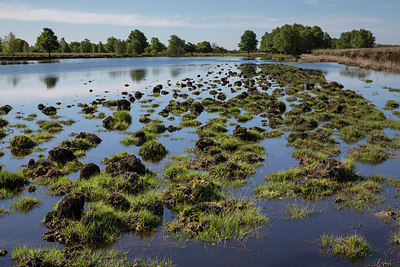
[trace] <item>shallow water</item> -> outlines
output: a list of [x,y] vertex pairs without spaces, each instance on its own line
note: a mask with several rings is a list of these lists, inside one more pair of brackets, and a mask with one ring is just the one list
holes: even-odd
[[[13,157],[9,148],[9,139],[22,129],[11,128],[13,132],[0,141],[0,149],[6,153],[0,160],[4,169],[16,171],[31,158],[37,158],[41,154],[47,155],[48,150],[58,145],[62,140],[70,139],[69,134],[83,131],[96,133],[103,141],[98,147],[91,149],[81,161],[97,163],[103,169],[102,159],[117,152],[126,151],[136,154],[139,148],[135,146],[126,147],[119,141],[127,135],[120,132],[106,132],[98,119],[86,120],[77,103],[89,103],[97,98],[112,100],[122,99],[122,92],[140,91],[146,93],[141,100],[150,99],[149,95],[156,84],[162,84],[167,91],[178,88],[175,84],[185,78],[211,80],[215,77],[221,78],[228,70],[237,71],[240,63],[266,63],[260,59],[255,60],[236,58],[125,58],[121,59],[84,59],[62,60],[55,63],[0,66],[0,106],[8,104],[14,108],[5,118],[12,124],[23,123],[33,130],[39,129],[36,121],[47,118],[36,108],[39,103],[59,107],[57,114],[78,121],[70,126],[64,126],[64,130],[54,139],[38,147],[44,149],[21,159]],[[398,249],[390,243],[390,234],[398,229],[393,224],[389,224],[367,212],[351,212],[346,209],[339,210],[331,198],[317,202],[308,202],[301,199],[289,200],[267,200],[258,202],[263,212],[270,220],[269,225],[260,229],[244,243],[231,243],[224,245],[205,245],[190,241],[179,241],[163,233],[162,229],[148,238],[139,238],[132,234],[124,234],[112,247],[128,252],[129,257],[154,257],[171,259],[176,265],[211,266],[299,265],[304,266],[327,265],[368,265],[379,259],[390,261],[395,265],[399,263]],[[349,89],[356,91],[381,109],[389,99],[400,101],[400,93],[387,91],[383,86],[400,88],[400,75],[364,70],[332,63],[286,63],[294,66],[321,70],[328,81],[337,81]],[[0,219],[0,248],[6,248],[10,251],[17,245],[62,247],[57,244],[42,241],[42,235],[47,229],[40,224],[42,219],[62,197],[47,196],[45,188],[39,187],[33,195],[24,190],[23,195],[38,196],[43,204],[28,214],[13,213]],[[364,261],[352,263],[340,258],[330,257],[320,253],[317,240],[322,233],[350,234],[356,231],[372,243],[375,253]],[[261,144],[265,147],[266,153],[264,165],[258,169],[256,174],[248,178],[248,183],[241,188],[228,189],[236,196],[253,197],[252,188],[261,185],[266,174],[286,169],[298,163],[291,155],[294,149],[286,146],[286,133],[280,138],[264,139]],[[185,128],[157,139],[169,150],[169,156],[183,154],[187,148],[192,148],[197,137],[193,128]],[[390,158],[380,165],[357,164],[357,169],[362,175],[381,174],[399,179],[400,169],[400,158]],[[286,204],[296,202],[316,206],[322,213],[303,221],[289,221],[285,212]],[[137,101],[132,105],[131,114],[134,121],[127,131],[133,132],[145,126],[137,121],[149,109]],[[151,116],[163,119],[166,126],[179,124],[181,120],[168,121],[157,115],[172,98],[171,94],[158,97],[152,102],[161,104]],[[387,206],[397,207],[398,202],[391,187],[381,191],[386,201],[378,210],[382,210]],[[146,162],[146,166],[161,175],[163,168],[169,160],[165,158],[159,163]],[[356,144],[350,145],[340,142],[341,155],[337,159],[343,159]],[[32,122],[16,119],[16,115],[26,116],[33,113],[39,116]],[[261,117],[255,116],[253,120],[240,125],[247,126],[261,126]],[[197,120],[204,122],[217,115],[203,113]],[[11,262],[9,253],[4,259],[0,259],[0,265],[8,266]],[[171,221],[174,215],[165,208],[164,221]],[[0,206],[8,207],[14,199],[0,200]],[[221,87],[229,99],[232,95],[228,87]],[[98,106],[99,111],[110,115],[110,109]],[[390,111],[382,110],[388,118],[396,118]],[[195,99],[186,88],[179,88]],[[399,135],[399,131],[390,131],[391,136]],[[204,92],[198,97],[209,97],[208,92]],[[69,175],[75,179],[78,173]],[[228,126],[230,133],[234,126]],[[373,83],[365,83],[370,78]],[[209,70],[214,72],[207,77]],[[223,68],[221,75],[216,74]],[[167,87],[169,80],[172,85]]]

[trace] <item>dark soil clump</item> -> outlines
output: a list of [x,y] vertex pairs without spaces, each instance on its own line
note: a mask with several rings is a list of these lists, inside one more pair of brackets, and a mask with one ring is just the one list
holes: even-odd
[[55,148],[51,150],[50,149],[48,160],[56,162],[62,165],[64,165],[69,162],[77,159],[77,158],[73,152],[71,150],[63,148]]

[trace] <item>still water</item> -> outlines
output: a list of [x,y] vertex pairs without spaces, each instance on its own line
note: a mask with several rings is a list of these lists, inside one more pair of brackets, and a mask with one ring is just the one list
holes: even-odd
[[[57,114],[76,121],[72,126],[65,126],[63,131],[52,140],[39,146],[42,150],[23,158],[14,158],[9,148],[9,139],[23,129],[13,127],[5,138],[0,141],[0,149],[6,153],[0,160],[3,169],[16,171],[31,158],[37,158],[69,137],[70,133],[95,132],[103,141],[98,147],[91,149],[81,161],[97,163],[103,169],[102,159],[117,152],[126,151],[136,154],[139,148],[135,146],[124,147],[120,142],[126,135],[121,132],[105,132],[100,119],[86,120],[77,103],[90,103],[97,98],[112,100],[122,99],[122,92],[140,91],[144,93],[142,100],[148,99],[154,85],[161,84],[170,91],[178,88],[175,84],[185,78],[191,78],[198,81],[206,78],[207,73],[213,72],[208,79],[214,76],[221,78],[227,70],[238,71],[238,66],[243,63],[267,63],[262,59],[230,58],[144,58],[59,60],[53,63],[30,62],[33,64],[0,66],[0,106],[8,104],[14,108],[5,118],[12,124],[22,123],[32,130],[39,128],[36,122],[47,117],[37,110],[37,104],[52,105],[59,109]],[[369,265],[380,259],[388,261],[395,265],[399,263],[399,251],[390,241],[391,233],[397,230],[394,223],[386,223],[381,219],[374,217],[371,212],[351,212],[345,209],[339,211],[332,198],[307,204],[322,210],[321,214],[302,221],[287,221],[285,210],[287,203],[308,203],[302,199],[258,201],[258,205],[270,220],[269,225],[257,230],[246,242],[233,242],[223,245],[206,245],[190,241],[179,241],[163,233],[162,229],[150,237],[141,238],[131,234],[122,235],[112,247],[127,252],[129,257],[167,258],[179,266],[260,266],[269,265],[278,266]],[[400,92],[390,92],[382,87],[400,88],[400,75],[365,70],[332,63],[286,63],[299,67],[321,70],[328,81],[336,81],[362,95],[382,110],[388,99],[400,101]],[[61,198],[47,195],[45,188],[39,187],[33,195],[25,191],[20,194],[36,196],[42,200],[41,206],[27,214],[14,213],[0,218],[0,248],[7,248],[10,252],[16,245],[62,247],[58,244],[42,241],[42,235],[47,229],[41,225],[41,220]],[[324,233],[332,233],[346,235],[356,232],[362,234],[372,245],[375,254],[361,262],[351,263],[344,259],[323,255],[318,248],[318,237]],[[248,178],[248,182],[244,187],[232,189],[233,195],[253,197],[252,190],[255,186],[262,184],[266,174],[288,168],[299,163],[291,155],[294,149],[286,146],[286,134],[281,137],[262,141],[267,153],[264,165],[258,169],[256,175]],[[185,153],[185,149],[193,147],[196,137],[193,128],[184,128],[180,131],[158,138],[172,156]],[[358,164],[357,169],[362,175],[379,174],[399,179],[400,169],[400,158],[390,158],[383,163],[375,166]],[[131,114],[134,121],[127,131],[134,132],[144,127],[138,120],[148,110],[137,101],[132,105]],[[397,207],[393,189],[387,188],[381,192],[386,201],[377,211],[382,210],[389,205]],[[146,166],[161,175],[168,158],[158,163],[146,162]],[[161,105],[155,109],[154,116],[166,106],[171,98],[171,94],[155,99]],[[356,144],[340,143],[341,155],[336,159],[343,159]],[[38,115],[34,122],[17,120],[16,116],[26,116],[34,113]],[[260,118],[256,117],[242,126],[261,126]],[[8,266],[12,264],[9,253],[4,259],[0,258],[0,265]],[[203,113],[198,119],[203,123],[216,114]],[[174,215],[165,207],[164,221],[171,221]],[[8,207],[16,197],[8,200],[0,200],[0,207]],[[180,120],[166,122],[166,126],[179,125]],[[388,119],[394,117],[391,112],[383,110]],[[100,112],[110,113],[108,108],[99,107]],[[399,132],[389,131],[388,136],[398,136]],[[231,96],[228,88],[220,87],[226,90],[227,98]],[[199,97],[209,97],[208,92],[204,92]],[[69,176],[74,179],[78,177],[76,173]],[[374,82],[365,83],[368,79]]]

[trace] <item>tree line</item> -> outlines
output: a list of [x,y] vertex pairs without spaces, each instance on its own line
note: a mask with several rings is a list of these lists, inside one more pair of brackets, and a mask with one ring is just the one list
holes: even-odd
[[257,50],[257,46],[258,42],[256,38],[256,34],[250,30],[246,30],[242,36],[239,44],[238,45],[241,51],[250,52],[255,51],[290,54],[296,55],[310,52],[315,49],[336,49],[359,48],[370,48],[375,46],[375,38],[371,32],[365,29],[355,30],[348,32],[341,33],[340,38],[332,38],[318,26],[313,26],[313,27],[296,24],[290,25],[286,24],[281,27],[278,27],[269,33],[267,31],[261,38],[259,50]]
[[118,55],[133,55],[148,54],[153,55],[163,53],[167,55],[178,56],[188,53],[226,53],[228,50],[216,44],[205,41],[195,44],[187,42],[176,35],[171,35],[168,41],[168,47],[164,44],[156,37],[151,38],[150,43],[144,33],[136,29],[131,32],[126,40],[119,39],[112,36],[107,38],[106,42],[93,43],[89,39],[85,39],[80,42],[76,41],[68,43],[63,37],[59,40],[51,28],[43,28],[41,35],[37,37],[35,45],[31,46],[24,40],[18,38],[11,32],[3,38],[0,38],[0,52],[6,52],[12,55],[18,52],[46,52],[50,54],[51,52],[72,53],[115,53]]
[[[107,38],[106,42],[93,43],[88,39],[79,42],[75,41],[68,43],[63,37],[59,40],[51,28],[43,28],[42,33],[37,38],[35,45],[31,46],[24,40],[16,37],[12,32],[0,39],[0,52],[5,52],[13,55],[18,52],[46,52],[50,54],[51,52],[72,53],[114,53],[118,55],[138,55],[142,54],[153,55],[158,54],[172,56],[180,56],[184,54],[201,53],[218,53],[237,52],[235,51],[230,51],[209,41],[205,41],[195,44],[187,42],[176,35],[171,35],[167,45],[163,44],[157,37],[152,37],[149,42],[144,33],[137,29],[131,31],[126,40],[119,39],[112,36]],[[318,26],[311,27],[298,24],[290,25],[286,24],[271,31],[270,33],[266,32],[261,38],[259,48],[256,34],[250,30],[246,30],[241,37],[238,45],[239,51],[248,52],[265,52],[291,54],[296,55],[304,53],[309,53],[315,49],[335,49],[358,48],[366,48],[375,46],[375,38],[370,31],[363,29],[341,33],[340,38],[332,38]]]

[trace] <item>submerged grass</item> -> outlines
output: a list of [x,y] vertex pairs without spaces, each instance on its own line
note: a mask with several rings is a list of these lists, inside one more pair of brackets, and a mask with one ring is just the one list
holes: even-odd
[[14,209],[20,212],[27,213],[29,212],[40,205],[41,203],[41,202],[38,198],[34,198],[22,196],[21,198],[20,198],[16,201],[13,204]]
[[365,240],[365,238],[355,233],[345,237],[333,235],[333,234],[329,235],[325,234],[320,237],[320,241],[319,245],[323,253],[338,256],[342,256],[351,261],[354,261],[362,259],[372,254],[373,252],[372,248],[368,241]]
[[297,220],[306,219],[311,216],[317,214],[321,213],[322,212],[314,207],[309,207],[309,205],[299,205],[295,203],[296,204],[288,205],[286,207],[286,211],[289,215],[288,219],[293,220]]

